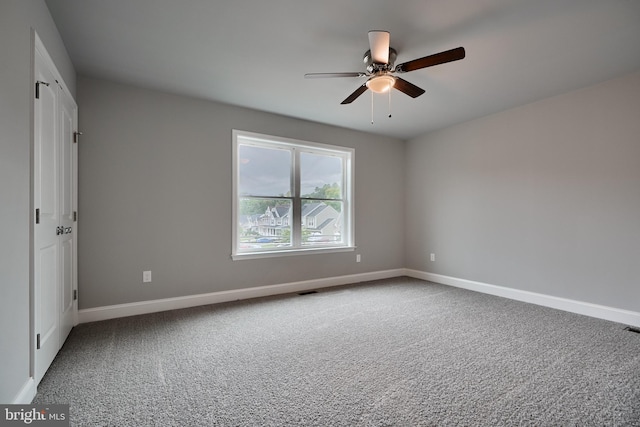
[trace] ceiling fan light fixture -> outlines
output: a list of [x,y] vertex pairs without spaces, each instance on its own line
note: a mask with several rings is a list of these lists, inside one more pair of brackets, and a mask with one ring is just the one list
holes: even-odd
[[397,51],[389,46],[389,31],[374,30],[369,32],[369,45],[370,49],[366,51],[363,57],[367,72],[309,73],[305,74],[305,78],[338,77],[368,77],[368,80],[342,101],[341,105],[350,104],[368,90],[371,90],[373,101],[373,93],[383,94],[388,93],[390,102],[392,87],[412,98],[416,98],[424,94],[425,90],[399,77],[395,78],[393,74],[400,74],[463,59],[466,54],[463,46],[405,62],[396,66]]
[[372,78],[366,82],[366,86],[372,91],[376,93],[385,93],[389,91],[394,85],[396,80],[393,76],[389,75],[381,75]]

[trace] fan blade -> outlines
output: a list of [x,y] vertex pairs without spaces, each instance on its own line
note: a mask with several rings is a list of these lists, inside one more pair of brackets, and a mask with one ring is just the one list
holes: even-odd
[[413,98],[415,98],[425,93],[425,90],[399,77],[395,77],[395,81],[394,88],[395,88]]
[[395,72],[403,73],[437,65],[462,59],[465,57],[465,50],[462,46],[457,48],[453,49],[428,56],[403,63],[397,66],[396,67]]
[[387,64],[389,61],[389,50],[390,36],[389,32],[385,31],[369,31],[368,34],[371,55],[374,63]]
[[306,78],[324,78],[345,77],[363,77],[367,74],[360,72],[337,72],[335,73],[308,73],[303,76]]
[[362,85],[357,89],[343,101],[342,100],[341,104],[349,104],[351,103],[361,95],[368,89],[366,83]]

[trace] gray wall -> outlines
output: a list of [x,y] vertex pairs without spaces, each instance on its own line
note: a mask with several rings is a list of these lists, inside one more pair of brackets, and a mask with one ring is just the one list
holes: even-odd
[[[398,268],[404,267],[404,145],[402,141],[241,108],[122,85],[96,79],[78,77],[79,126],[84,133],[79,148],[79,309],[147,300],[221,291]],[[233,128],[355,148],[355,227],[357,250],[363,261],[357,264],[354,252],[231,261],[232,144],[231,135]],[[142,270],[152,270],[152,284],[142,284]]]
[[[406,264],[408,268],[640,312],[639,266],[640,262],[640,73],[628,76],[465,123],[412,140],[406,146],[407,185]],[[436,262],[428,262],[429,253],[436,253]]]
[[43,0],[1,0],[0,6],[0,145],[0,224],[3,224],[0,243],[0,403],[10,403],[29,381],[30,347],[29,333],[30,299],[30,185],[31,108],[31,59],[31,27],[37,31],[70,90],[75,94],[75,72]]

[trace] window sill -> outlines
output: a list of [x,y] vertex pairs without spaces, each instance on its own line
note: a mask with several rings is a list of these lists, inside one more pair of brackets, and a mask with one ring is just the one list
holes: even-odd
[[343,246],[341,247],[319,248],[309,248],[292,250],[280,251],[250,252],[236,254],[232,254],[231,257],[234,261],[239,260],[282,257],[317,254],[335,253],[344,252],[350,252],[355,251],[356,247],[354,246]]

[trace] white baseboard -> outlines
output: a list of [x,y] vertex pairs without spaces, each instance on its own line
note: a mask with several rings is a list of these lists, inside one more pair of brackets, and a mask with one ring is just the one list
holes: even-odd
[[355,283],[401,276],[405,273],[404,269],[382,271],[326,278],[256,287],[171,298],[154,300],[84,309],[78,311],[78,322],[83,323],[170,310],[261,297],[309,290]]
[[382,271],[326,278],[272,285],[224,291],[180,297],[130,303],[78,310],[78,322],[83,323],[190,307],[297,292],[401,276],[407,276],[442,284],[507,298],[625,324],[631,326],[640,327],[640,313],[611,307],[521,290],[458,278],[410,269],[396,269]]
[[640,313],[606,306],[558,297],[479,282],[415,270],[406,269],[404,275],[437,283],[461,288],[543,306],[616,322],[637,327],[640,327]]
[[14,398],[11,404],[30,404],[34,398],[36,394],[36,386],[35,381],[33,377],[29,377],[29,378]]

